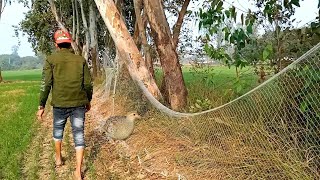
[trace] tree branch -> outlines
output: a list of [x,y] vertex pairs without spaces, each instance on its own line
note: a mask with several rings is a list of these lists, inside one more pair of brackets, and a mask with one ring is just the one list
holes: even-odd
[[174,47],[176,50],[179,41],[179,37],[181,30],[182,25],[184,17],[187,11],[187,8],[190,2],[190,0],[185,0],[183,5],[179,13],[179,14],[176,24],[174,26],[172,37],[173,48]]
[[[2,6],[3,0],[0,0],[0,20],[1,18],[2,10]],[[1,72],[1,71],[0,70],[0,72]]]

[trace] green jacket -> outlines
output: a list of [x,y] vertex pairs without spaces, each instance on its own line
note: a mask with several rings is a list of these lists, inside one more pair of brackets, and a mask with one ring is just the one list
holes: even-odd
[[51,105],[55,107],[77,107],[87,105],[91,101],[92,97],[92,81],[89,69],[85,59],[81,56],[73,54],[69,49],[61,49],[49,56],[47,58],[44,64],[42,76],[42,81],[40,95],[40,106],[46,107],[45,106],[49,94],[52,88],[52,98]]

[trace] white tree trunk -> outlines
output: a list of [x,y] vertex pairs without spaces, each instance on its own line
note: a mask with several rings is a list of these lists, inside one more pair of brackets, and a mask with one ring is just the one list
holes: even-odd
[[[55,7],[54,0],[49,0],[50,6],[51,6],[51,10],[60,28],[64,31],[68,32],[68,31],[63,24],[60,17],[59,16],[57,12],[56,5]],[[77,55],[78,54],[80,53],[80,52],[78,47],[76,43],[72,40],[71,45],[72,43],[72,47]]]
[[98,55],[98,45],[97,36],[97,32],[96,19],[97,21],[96,13],[93,6],[95,5],[91,4],[90,6],[89,13],[89,18],[90,24],[89,28],[90,40],[90,46],[92,62],[93,72],[93,77],[97,77],[98,70],[99,68]]
[[80,46],[79,42],[80,28],[79,11],[78,13],[78,4],[77,0],[75,0],[75,7],[76,21],[76,36],[75,41],[78,46]]
[[72,9],[73,15],[72,20],[73,18],[73,24],[72,35],[72,39],[75,40],[76,34],[76,16],[75,7],[74,0],[71,0],[72,4]]
[[149,72],[138,49],[129,32],[120,14],[112,0],[95,0],[96,4],[105,23],[114,41],[116,46],[119,51],[121,56],[127,60],[127,66],[131,76],[134,80],[138,79],[142,81],[149,91],[155,98],[160,99],[162,98],[159,89],[156,84],[154,79]]
[[86,42],[83,49],[83,53],[81,53],[85,56],[84,57],[87,61],[88,62],[90,43],[90,37],[89,33],[87,20],[84,12],[83,4],[82,0],[78,0],[80,5],[82,20],[84,28],[85,34],[85,38]]

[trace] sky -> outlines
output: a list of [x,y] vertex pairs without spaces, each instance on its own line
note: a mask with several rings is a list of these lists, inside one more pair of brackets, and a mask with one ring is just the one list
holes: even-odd
[[[1,17],[0,22],[0,54],[11,54],[12,50],[12,46],[17,45],[18,43],[18,39],[19,38],[15,37],[13,25],[17,25],[25,17],[24,13],[29,10],[21,4],[13,3],[11,6],[7,5]],[[301,7],[297,9],[294,17],[298,20],[295,22],[299,22],[296,27],[300,27],[314,19],[317,15],[318,10],[317,8],[318,4],[318,0],[305,0],[301,2],[300,1]],[[19,40],[20,38],[21,44],[18,52],[20,56],[33,56],[34,54],[30,43],[28,43],[27,37],[20,35]],[[245,10],[251,4],[246,0],[227,0],[227,2],[232,3],[240,9]],[[193,4],[195,7],[198,3]],[[201,0],[197,1],[200,2]]]
[[[15,35],[13,26],[11,25],[18,25],[20,21],[24,19],[25,15],[23,14],[28,11],[28,8],[24,8],[22,4],[13,3],[12,5],[7,5],[5,8],[0,20],[0,54],[11,54],[12,52],[12,46],[17,45],[18,45],[18,39]],[[33,49],[32,51],[31,45],[28,41],[27,36],[24,36],[20,35],[19,39],[20,37],[21,44],[19,48],[18,54],[23,57],[24,56],[33,56],[34,54]]]

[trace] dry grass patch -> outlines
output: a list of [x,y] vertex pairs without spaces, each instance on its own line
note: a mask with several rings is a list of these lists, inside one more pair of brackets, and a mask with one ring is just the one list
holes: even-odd
[[[104,137],[94,130],[101,119],[107,119],[112,113],[112,98],[107,101],[99,101],[96,95],[93,105],[94,109],[90,114],[92,121],[88,122],[87,127],[87,142],[89,143],[87,161],[91,165],[86,176],[90,179],[249,179],[285,179],[289,178],[296,179],[308,179],[308,175],[305,170],[308,166],[308,162],[301,162],[294,158],[296,155],[294,150],[284,153],[281,150],[281,143],[277,142],[278,138],[270,136],[259,123],[249,123],[244,126],[243,122],[238,123],[231,118],[218,114],[205,117],[179,119],[166,116],[151,108],[143,115],[143,119],[137,120],[134,132],[125,142],[118,142],[114,144],[107,143]],[[122,97],[117,97],[115,107],[115,114],[124,114],[136,106],[124,96]],[[215,119],[219,117],[222,119]]]

